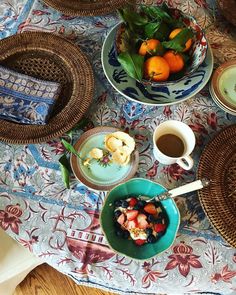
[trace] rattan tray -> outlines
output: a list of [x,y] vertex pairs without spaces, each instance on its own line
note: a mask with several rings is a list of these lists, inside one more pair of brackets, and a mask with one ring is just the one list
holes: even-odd
[[50,6],[64,14],[74,16],[84,16],[103,15],[111,12],[117,9],[126,4],[127,0],[67,0],[69,1],[63,0],[43,0],[46,4]]
[[228,243],[228,244],[236,248],[236,125],[232,125],[219,132],[207,145],[204,150],[200,159],[197,175],[198,179],[207,178],[211,181],[209,186],[197,192],[202,206],[211,223],[215,228]]
[[51,33],[39,32],[27,32],[15,35],[7,38],[0,41],[0,64],[8,67],[22,73],[46,80],[60,82],[62,86],[62,90],[55,106],[54,111],[47,125],[42,126],[26,125],[17,124],[9,121],[0,120],[0,140],[14,144],[23,144],[44,142],[60,136],[64,133],[72,128],[83,116],[86,112],[93,98],[94,84],[94,79],[92,69],[89,62],[78,46],[75,45],[63,38]]

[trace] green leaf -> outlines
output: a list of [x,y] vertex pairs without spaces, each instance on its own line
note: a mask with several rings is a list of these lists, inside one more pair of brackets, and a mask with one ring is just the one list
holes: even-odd
[[176,37],[169,41],[166,41],[162,42],[162,45],[166,48],[172,49],[178,52],[182,52],[183,51],[185,47],[185,43],[186,43],[188,39],[193,38],[193,33],[190,29],[186,28],[184,28]]
[[145,38],[151,39],[159,28],[161,23],[159,22],[154,22],[156,23],[151,22],[151,23],[146,24],[144,28]]
[[128,7],[121,9],[118,10],[120,16],[123,21],[127,24],[128,24],[131,29],[135,29],[135,26],[142,26],[148,23],[149,20],[148,20],[147,16],[143,16],[136,12],[133,8],[129,6],[130,7]]
[[141,9],[143,12],[151,18],[153,19],[166,20],[171,21],[172,19],[172,17],[165,11],[160,7],[156,6],[142,6]]
[[144,57],[140,55],[127,52],[123,52],[118,55],[118,60],[122,66],[129,76],[135,79],[140,81],[142,79],[143,75],[143,71]]
[[70,143],[69,144],[66,140],[62,139],[61,141],[64,146],[66,149],[66,150],[70,152],[76,156],[81,159],[80,155],[79,154]]
[[171,31],[170,27],[164,22],[162,21],[157,31],[155,32],[154,37],[154,38],[160,40],[158,41],[163,41],[168,40],[169,35]]
[[167,6],[160,7],[158,6],[142,6],[142,10],[147,16],[153,20],[162,20],[173,28],[174,27],[181,27],[183,26],[183,22],[179,19],[175,19],[171,14],[170,11]]
[[65,187],[69,189],[70,187],[69,181],[70,171],[69,173],[70,169],[70,165],[68,160],[66,156],[67,155],[63,155],[59,160],[60,168],[62,176],[63,182],[65,186]]
[[165,2],[161,5],[161,9],[167,13],[170,14],[170,10],[167,4]]

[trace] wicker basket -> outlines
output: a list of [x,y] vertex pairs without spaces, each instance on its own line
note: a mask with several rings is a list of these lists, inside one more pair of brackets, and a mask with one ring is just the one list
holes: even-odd
[[197,175],[198,179],[207,178],[210,180],[210,185],[202,190],[198,191],[199,198],[202,206],[206,214],[214,227],[228,243],[228,244],[236,248],[236,125],[232,125],[220,131],[205,148],[200,159]]
[[67,1],[63,0],[43,0],[46,4],[66,15],[77,16],[84,16],[103,15],[111,12],[121,7],[126,4],[127,0],[71,0]]
[[0,120],[0,140],[15,144],[23,144],[44,142],[61,135],[72,128],[83,116],[86,112],[93,98],[94,84],[94,79],[92,69],[90,64],[85,56],[78,47],[65,39],[51,33],[39,32],[27,32],[9,37],[0,41],[0,64],[7,67],[28,75],[46,80],[59,82],[62,86],[62,90],[48,124],[43,126],[25,125],[19,124],[4,120]]

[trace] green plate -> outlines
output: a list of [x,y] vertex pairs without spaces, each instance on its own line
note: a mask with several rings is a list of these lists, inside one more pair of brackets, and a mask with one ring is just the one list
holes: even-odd
[[71,156],[71,166],[75,176],[83,183],[87,186],[93,189],[105,191],[109,190],[116,185],[133,177],[137,170],[138,166],[139,158],[138,151],[135,150],[131,155],[131,160],[129,164],[124,166],[113,163],[110,159],[105,150],[104,151],[104,157],[100,160],[92,160],[90,165],[88,166],[83,165],[83,162],[87,158],[89,158],[89,153],[93,148],[97,148],[104,149],[104,139],[105,135],[121,130],[111,127],[96,127],[84,133],[76,143],[74,147],[79,153],[83,160],[80,159],[74,155]]
[[149,180],[141,178],[134,178],[113,188],[107,195],[101,212],[100,219],[102,229],[110,247],[115,251],[134,259],[141,260],[149,259],[161,253],[169,248],[173,244],[179,227],[180,219],[179,211],[173,199],[168,199],[161,202],[168,216],[169,223],[165,233],[156,243],[150,244],[145,244],[141,246],[136,246],[132,240],[126,240],[117,236],[115,232],[114,219],[114,201],[121,199],[125,199],[129,196],[134,195],[144,195],[149,197],[153,197],[167,190],[159,184]]

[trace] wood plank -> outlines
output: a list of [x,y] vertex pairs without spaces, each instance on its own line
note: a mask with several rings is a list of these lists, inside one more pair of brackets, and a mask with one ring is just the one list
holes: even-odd
[[71,279],[68,276],[64,275],[53,268],[46,264],[43,264],[34,269],[16,289],[14,295],[75,295],[114,295],[114,293],[104,291],[99,289],[82,286],[77,284]]

